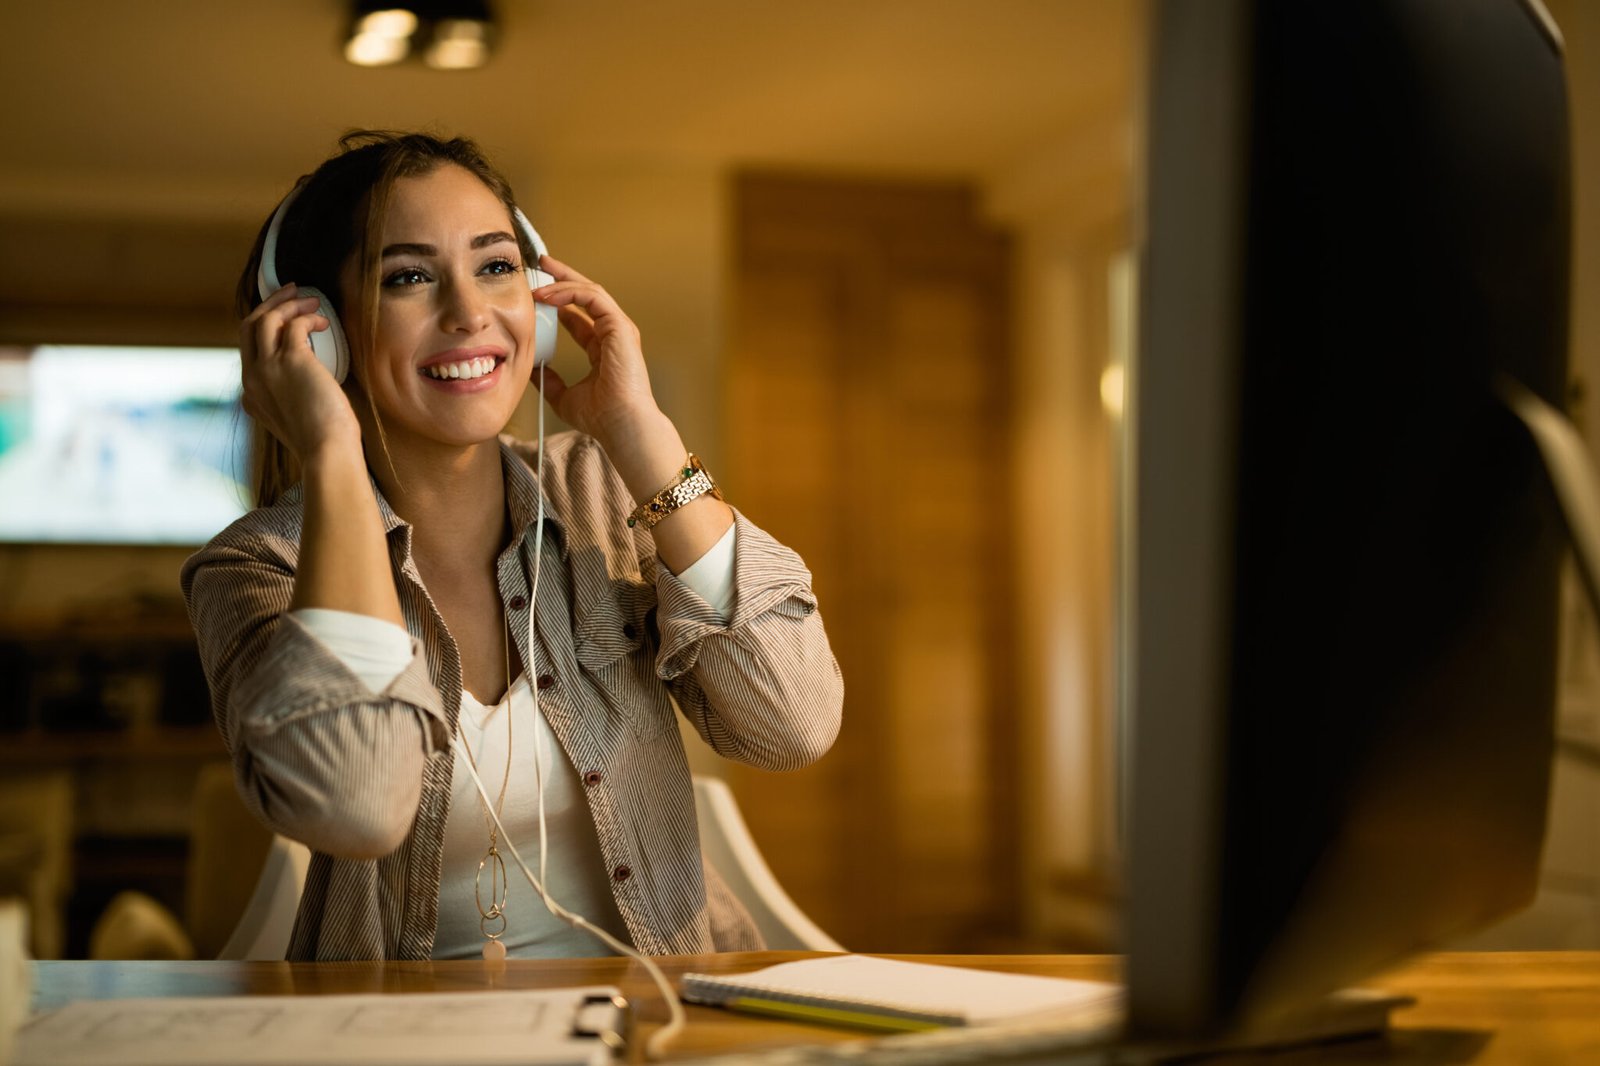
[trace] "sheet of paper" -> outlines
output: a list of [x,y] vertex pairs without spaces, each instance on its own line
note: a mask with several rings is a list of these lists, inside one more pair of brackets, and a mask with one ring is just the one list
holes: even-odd
[[427,994],[221,997],[79,1001],[33,1019],[19,1032],[13,1066],[207,1066],[226,1063],[231,1066],[385,1064],[425,1066],[432,1064],[539,1064],[543,1066],[605,1066],[612,1055],[601,1039],[573,1034],[574,1015],[587,994],[616,995],[615,987],[588,987],[549,990]]

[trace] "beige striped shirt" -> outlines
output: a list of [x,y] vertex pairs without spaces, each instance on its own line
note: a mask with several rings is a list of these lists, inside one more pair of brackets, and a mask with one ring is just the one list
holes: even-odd
[[[537,500],[530,445],[501,440],[513,539],[497,560],[497,584],[523,661],[539,686],[541,709],[582,780],[619,911],[638,949],[655,955],[760,947],[754,925],[700,854],[690,776],[672,700],[719,755],[766,769],[798,769],[829,749],[840,725],[843,686],[801,559],[735,512],[735,609],[728,623],[657,560],[649,532],[624,525],[633,500],[596,441],[566,432],[547,439],[544,478],[546,526],[538,603],[528,602]],[[306,843],[314,852],[288,956],[292,959],[428,959],[437,923],[442,855],[462,680],[459,654],[410,557],[411,530],[377,493],[404,619],[418,653],[402,675],[375,693],[289,614],[303,511],[298,485],[275,504],[246,514],[185,563],[181,580],[219,722],[245,802],[270,829]],[[535,646],[526,646],[531,608]]]

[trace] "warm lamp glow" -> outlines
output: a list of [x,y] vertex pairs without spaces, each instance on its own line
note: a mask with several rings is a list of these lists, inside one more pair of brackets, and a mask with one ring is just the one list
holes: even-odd
[[1125,372],[1122,364],[1113,364],[1105,367],[1100,378],[1100,395],[1103,407],[1108,416],[1114,420],[1122,418],[1125,402]]
[[382,37],[406,38],[414,34],[418,26],[418,17],[413,11],[403,8],[392,8],[368,13],[360,18],[355,27],[355,35],[370,34]]
[[487,0],[357,0],[353,5],[349,36],[344,48],[346,60],[360,66],[381,66],[396,63],[419,50],[426,65],[441,70],[471,69],[483,66],[489,58],[495,30],[494,18]]
[[388,65],[404,59],[410,50],[409,38],[370,33],[360,33],[350,38],[345,45],[344,56],[352,64],[370,67]]
[[488,56],[487,29],[486,24],[473,20],[452,19],[441,21],[436,25],[432,42],[424,54],[424,62],[437,69],[469,69],[483,65]]

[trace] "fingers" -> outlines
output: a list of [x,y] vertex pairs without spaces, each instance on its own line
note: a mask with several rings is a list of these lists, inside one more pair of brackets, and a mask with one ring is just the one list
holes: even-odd
[[558,309],[558,317],[562,325],[577,343],[587,352],[595,332],[593,320],[580,307],[568,305]]
[[298,315],[289,321],[283,331],[283,336],[292,343],[293,347],[311,350],[310,334],[328,329],[331,324],[328,318],[315,310],[315,304],[312,313]]
[[540,258],[540,266],[557,279],[554,283],[533,290],[534,298],[539,302],[558,307],[573,305],[583,308],[593,320],[612,317],[627,319],[619,305],[602,287],[565,264],[547,255]]
[[546,253],[540,257],[539,266],[558,281],[574,281],[594,284],[591,280],[567,264]]
[[331,319],[320,311],[320,297],[308,296],[291,283],[271,294],[240,323],[242,405],[251,418],[292,452],[301,458],[332,442],[360,449],[360,427],[344,390],[314,354],[310,334],[331,328]]
[[[556,307],[561,324],[588,355],[591,365],[597,364],[604,350],[637,351],[640,344],[640,330],[603,289],[591,282],[557,282],[535,291],[535,298],[543,303]],[[621,349],[612,348],[620,343]]]
[[[560,323],[587,355],[592,374],[572,388],[580,392],[599,375],[610,382],[606,387],[613,394],[622,395],[635,388],[649,389],[644,372],[640,330],[606,290],[567,265],[549,256],[542,256],[539,264],[557,281],[533,290],[534,300],[556,308]],[[551,402],[565,419],[569,414],[553,396]]]
[[291,351],[310,351],[309,333],[329,328],[329,320],[319,312],[320,302],[317,296],[297,296],[297,287],[291,283],[274,292],[248,315],[240,324],[241,355],[247,359],[281,355]]
[[563,376],[553,367],[546,365],[541,368],[535,368],[532,374],[532,381],[536,387],[542,388],[544,400],[560,411],[560,400],[567,390],[568,386]]
[[281,309],[305,297],[298,297],[298,286],[292,282],[281,287],[272,293],[253,309],[242,321],[242,326],[250,326],[276,313],[281,313]]

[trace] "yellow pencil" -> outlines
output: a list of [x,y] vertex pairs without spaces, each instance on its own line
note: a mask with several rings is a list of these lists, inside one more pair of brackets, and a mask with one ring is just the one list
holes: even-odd
[[943,1024],[929,1020],[878,1014],[860,1011],[752,997],[735,997],[723,1001],[722,1005],[734,1010],[801,1021],[895,1032],[911,1032],[945,1028]]

